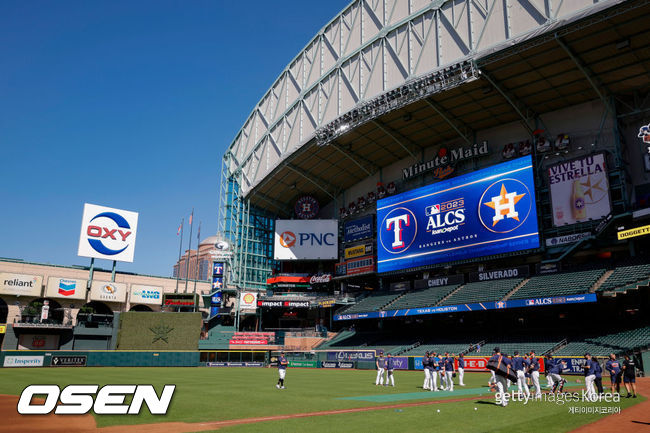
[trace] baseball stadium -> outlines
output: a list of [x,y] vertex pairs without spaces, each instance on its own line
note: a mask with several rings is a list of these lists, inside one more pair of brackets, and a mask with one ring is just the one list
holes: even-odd
[[[643,377],[650,355],[650,0],[355,0],[328,22],[285,67],[253,109],[222,158],[217,234],[201,244],[212,255],[195,276],[194,289],[180,294],[170,278],[118,274],[115,290],[125,291],[120,299],[80,298],[67,310],[50,285],[52,275],[86,279],[88,269],[52,270],[37,264],[1,262],[3,275],[34,274],[37,289],[22,297],[4,281],[0,295],[1,350],[0,391],[3,431],[189,432],[362,431],[596,431],[640,431],[650,426],[650,381]],[[21,391],[32,384],[153,384],[159,395],[165,385],[177,386],[165,415],[144,409],[131,416],[93,410],[84,415],[19,415],[15,410]],[[146,285],[160,287],[156,303],[147,298]],[[109,280],[109,271],[98,271],[101,279]],[[569,398],[585,390],[589,398]]]

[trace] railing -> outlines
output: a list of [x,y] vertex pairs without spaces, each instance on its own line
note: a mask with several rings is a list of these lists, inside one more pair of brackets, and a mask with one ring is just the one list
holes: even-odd
[[564,347],[568,344],[568,342],[566,338],[562,340],[557,344],[550,349],[541,354],[543,356],[547,354],[552,354]]

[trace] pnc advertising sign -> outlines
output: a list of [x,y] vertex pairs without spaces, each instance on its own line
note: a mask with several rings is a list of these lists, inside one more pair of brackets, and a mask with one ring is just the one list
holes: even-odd
[[377,202],[377,227],[378,273],[420,266],[530,249],[539,247],[539,240],[532,161],[531,157],[527,156],[383,199]]
[[303,260],[334,259],[338,259],[338,226],[336,220],[276,220],[275,225],[274,248],[274,259],[279,260]]
[[138,218],[138,213],[85,203],[84,207],[78,251],[78,256],[128,262],[133,262]]

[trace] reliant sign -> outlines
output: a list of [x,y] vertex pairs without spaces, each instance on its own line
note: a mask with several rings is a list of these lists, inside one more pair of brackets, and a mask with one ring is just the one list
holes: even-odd
[[[413,164],[413,165],[402,169],[403,179],[408,179],[422,175],[428,172],[452,165],[460,161],[484,156],[489,154],[488,141],[484,141],[480,144],[475,144],[471,146],[460,146],[447,152],[446,148],[440,149],[434,158],[425,162]],[[447,168],[447,173],[436,173],[437,177],[443,178],[454,171]]]
[[0,294],[27,296],[41,296],[42,281],[42,277],[40,276],[8,273],[0,273]]

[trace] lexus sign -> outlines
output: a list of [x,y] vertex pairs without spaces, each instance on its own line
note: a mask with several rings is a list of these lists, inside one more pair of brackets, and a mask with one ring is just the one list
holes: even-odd
[[274,259],[279,260],[316,260],[320,259],[333,260],[338,259],[338,226],[336,220],[276,220],[275,225],[274,248]]

